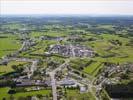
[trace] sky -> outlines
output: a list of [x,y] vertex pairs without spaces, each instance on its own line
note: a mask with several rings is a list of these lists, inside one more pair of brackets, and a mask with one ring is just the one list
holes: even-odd
[[88,0],[90,1],[84,0],[48,0],[50,1],[42,0],[0,0],[0,14],[18,14],[16,15],[25,14],[71,14],[96,15],[133,15],[133,0]]

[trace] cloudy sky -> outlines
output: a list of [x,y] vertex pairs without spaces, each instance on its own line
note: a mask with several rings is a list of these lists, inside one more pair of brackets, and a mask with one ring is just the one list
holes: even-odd
[[94,15],[129,15],[133,15],[133,0],[88,0],[90,1],[84,0],[49,0],[50,1],[46,0],[0,0],[0,13],[3,14],[77,14]]

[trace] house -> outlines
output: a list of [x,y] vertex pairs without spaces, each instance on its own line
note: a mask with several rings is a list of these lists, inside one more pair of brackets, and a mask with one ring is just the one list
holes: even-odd
[[55,53],[59,54],[63,56],[74,57],[93,57],[95,53],[91,48],[88,48],[84,46],[76,45],[61,45],[57,44],[59,45],[54,45],[50,46],[49,52],[51,53]]
[[80,93],[84,93],[87,92],[87,87],[83,86],[80,86]]
[[69,79],[65,79],[67,78],[64,79],[58,83],[61,85],[64,86],[70,86],[75,85],[75,82],[73,80]]

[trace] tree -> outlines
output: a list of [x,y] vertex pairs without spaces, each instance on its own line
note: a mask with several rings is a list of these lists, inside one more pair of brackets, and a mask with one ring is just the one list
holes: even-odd
[[27,95],[26,100],[32,100],[32,96],[28,96]]
[[14,99],[13,95],[10,95],[10,100],[14,100]]
[[19,65],[19,67],[15,65],[10,66],[16,71],[18,72],[22,72],[23,70],[23,69],[22,65]]
[[18,69],[16,65],[12,65],[11,67],[15,70],[17,70]]
[[128,79],[128,75],[123,73],[120,75],[121,80],[122,79]]
[[16,92],[16,91],[12,89],[8,91],[8,94],[15,94]]
[[6,100],[5,96],[2,100]]
[[104,76],[107,77],[108,77],[109,73],[107,72],[106,71]]
[[10,80],[0,80],[0,86],[15,86],[15,82]]
[[[26,97],[23,97],[21,96],[17,99],[20,100],[27,100]],[[30,99],[29,98],[29,100],[30,100]]]
[[43,95],[39,94],[37,94],[37,98],[39,98],[39,99],[43,97]]

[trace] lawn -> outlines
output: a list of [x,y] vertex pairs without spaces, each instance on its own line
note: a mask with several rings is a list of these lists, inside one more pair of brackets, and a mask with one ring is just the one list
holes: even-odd
[[8,92],[10,88],[6,87],[7,88],[0,88],[0,100],[1,100],[6,97],[7,98],[9,98],[9,96]]
[[19,41],[15,40],[17,38],[14,36],[9,35],[9,37],[5,38],[0,38],[0,57],[1,57],[8,54],[17,50],[21,47],[21,43],[20,45]]
[[100,35],[103,39],[107,41],[108,40],[114,39],[112,40],[118,40],[122,42],[122,43],[126,43],[130,40],[127,38],[121,37],[117,35],[109,34],[104,34]]
[[39,37],[45,34],[42,32],[31,32],[30,35],[32,37]]
[[26,64],[28,63],[26,62],[22,62],[16,61],[12,61],[10,62],[6,65],[0,65],[0,75],[7,74],[5,73],[13,72],[14,71],[11,66],[13,65]]
[[71,58],[70,65],[71,67],[75,69],[80,70],[81,68],[82,66],[82,68],[86,67],[86,64],[87,66],[90,61],[90,59],[86,58],[82,58],[76,57],[72,59]]
[[67,100],[95,100],[95,99],[90,92],[86,93],[80,93],[79,90],[67,90]]
[[89,66],[85,67],[83,71],[84,72],[86,73],[94,76],[97,75],[98,70],[103,67],[103,63],[102,65],[101,62],[95,61],[97,62],[92,62]]
[[31,96],[34,96],[38,94],[45,95],[49,95],[51,92],[51,90],[42,90],[38,91],[26,92],[17,93],[13,96],[16,98],[23,97]]
[[[44,95],[49,95],[51,92],[51,90],[39,90],[41,91],[36,91],[26,92],[22,92],[14,94],[13,97],[17,98],[17,100],[20,96],[21,97],[34,96],[39,94]],[[6,87],[7,88],[0,88],[0,100],[4,99],[2,98],[7,98],[7,100],[9,100],[10,96],[8,93],[8,92],[10,88]]]

